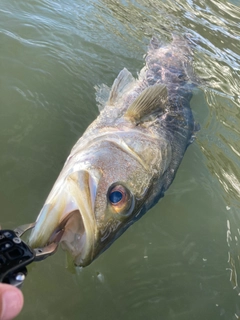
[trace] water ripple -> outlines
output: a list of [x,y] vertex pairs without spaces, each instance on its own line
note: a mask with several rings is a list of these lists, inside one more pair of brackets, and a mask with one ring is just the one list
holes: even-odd
[[[239,287],[240,267],[240,208],[239,204],[240,190],[240,111],[239,76],[240,64],[240,6],[227,1],[160,0],[101,0],[97,1],[37,0],[2,0],[0,9],[1,67],[0,141],[1,145],[0,168],[0,195],[8,220],[16,212],[29,210],[24,217],[31,220],[37,203],[40,207],[48,191],[60,170],[70,148],[86,127],[98,115],[93,88],[103,82],[110,86],[120,70],[125,66],[135,75],[141,69],[149,40],[154,34],[164,42],[170,42],[173,33],[192,33],[195,44],[194,67],[198,76],[202,79],[201,88],[195,88],[192,103],[194,115],[201,128],[193,145],[188,151],[174,183],[163,201],[140,225],[127,234],[120,246],[96,261],[85,274],[100,266],[104,269],[101,285],[95,295],[96,284],[85,281],[85,288],[78,285],[71,287],[71,299],[56,291],[60,299],[70,301],[71,312],[64,308],[55,311],[51,318],[74,319],[74,315],[79,314],[86,318],[106,318],[104,299],[109,298],[112,302],[108,309],[112,310],[111,318],[119,318],[184,319],[235,319],[240,317]],[[41,309],[37,315],[34,301],[31,307],[27,305],[23,319],[31,318],[29,314],[41,319]],[[81,299],[77,299],[80,289],[88,294],[89,302],[82,293]],[[54,268],[48,265],[50,275],[56,274]],[[109,289],[107,297],[102,292],[103,288]],[[90,299],[97,308],[88,307]],[[31,293],[38,294],[34,283]],[[42,306],[48,306],[47,296]],[[23,223],[19,214],[16,222]]]

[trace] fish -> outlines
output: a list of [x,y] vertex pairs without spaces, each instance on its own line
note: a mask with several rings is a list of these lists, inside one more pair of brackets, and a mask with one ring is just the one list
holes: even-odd
[[145,59],[145,64],[136,78],[125,68],[119,73],[111,88],[103,84],[96,87],[96,100],[100,111],[99,115],[89,126],[73,147],[65,163],[36,220],[36,224],[29,237],[29,243],[33,248],[46,246],[54,242],[61,243],[62,247],[70,253],[75,265],[83,267],[87,266],[109,247],[126,230],[162,198],[174,179],[175,175],[187,148],[194,141],[195,123],[190,106],[193,90],[198,81],[193,68],[193,42],[190,36],[174,35],[171,43],[163,44],[155,36],[151,39]]

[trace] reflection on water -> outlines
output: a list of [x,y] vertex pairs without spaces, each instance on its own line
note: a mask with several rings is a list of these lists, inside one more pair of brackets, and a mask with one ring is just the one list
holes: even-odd
[[29,274],[23,289],[27,303],[19,319],[144,319],[238,319],[240,315],[240,263],[239,259],[240,215],[239,210],[240,186],[239,159],[240,115],[239,77],[240,65],[240,6],[238,1],[214,0],[201,1],[111,0],[86,1],[48,0],[3,1],[0,10],[1,45],[0,54],[1,73],[0,78],[0,177],[1,225],[6,228],[33,221],[41,207],[67,156],[71,147],[98,113],[94,96],[94,86],[104,83],[110,86],[122,67],[128,68],[134,75],[141,69],[148,42],[152,35],[156,35],[164,42],[171,41],[171,34],[188,32],[194,35],[196,44],[194,65],[196,72],[203,80],[200,88],[196,89],[191,103],[195,117],[201,127],[196,140],[187,152],[173,184],[162,201],[128,231],[107,251],[89,267],[72,274],[64,268],[64,253],[60,251],[54,256],[41,263],[30,267]]

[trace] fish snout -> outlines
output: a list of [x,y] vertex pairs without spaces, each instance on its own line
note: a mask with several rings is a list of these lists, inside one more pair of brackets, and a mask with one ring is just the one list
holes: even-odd
[[87,170],[81,170],[72,173],[63,179],[58,179],[55,184],[48,197],[37,219],[35,227],[30,235],[29,242],[32,247],[43,247],[53,242],[61,242],[63,248],[70,252],[74,258],[74,262],[78,265],[88,265],[93,259],[95,242],[96,228],[94,209],[94,205],[97,191],[99,176],[98,172],[91,173]]

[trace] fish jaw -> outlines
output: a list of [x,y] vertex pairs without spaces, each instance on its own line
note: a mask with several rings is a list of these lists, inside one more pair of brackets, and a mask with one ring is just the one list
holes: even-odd
[[43,247],[53,242],[61,242],[63,248],[69,251],[72,255],[76,264],[84,266],[90,263],[93,259],[95,243],[96,227],[94,212],[94,205],[97,187],[97,178],[85,170],[80,170],[69,175],[63,178],[60,176],[53,187],[37,219],[35,227],[31,233],[29,240],[29,244],[34,248],[39,247]]

